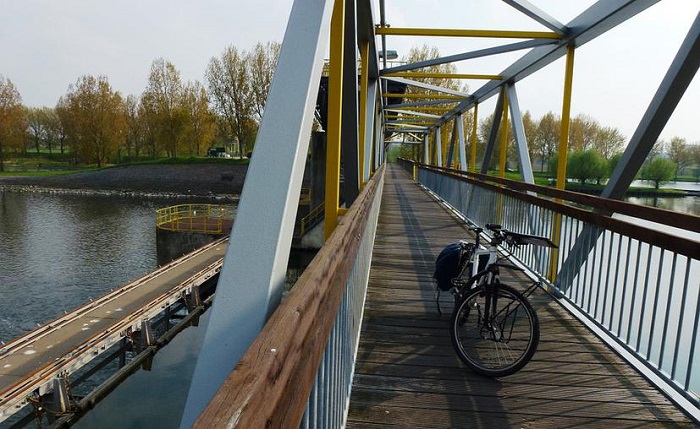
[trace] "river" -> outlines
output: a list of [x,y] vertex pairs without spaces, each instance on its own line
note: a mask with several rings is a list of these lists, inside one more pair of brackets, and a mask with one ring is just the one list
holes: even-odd
[[[194,201],[186,199],[72,195],[41,193],[0,192],[0,341],[7,341],[110,290],[157,268],[155,212],[157,208]],[[126,428],[160,427],[167,428],[177,427],[189,386],[191,376],[209,314],[205,313],[198,327],[187,328],[155,356],[152,371],[138,371],[88,413],[75,427]],[[292,282],[308,263],[311,255],[304,253],[292,253],[287,282]],[[0,428],[8,427],[9,420],[0,424]],[[39,427],[35,422],[26,427]]]

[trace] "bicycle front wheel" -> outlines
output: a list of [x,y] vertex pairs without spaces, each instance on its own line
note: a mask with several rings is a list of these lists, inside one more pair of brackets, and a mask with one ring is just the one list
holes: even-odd
[[499,377],[513,374],[522,368],[533,356],[539,341],[539,324],[537,315],[528,301],[512,287],[504,284],[496,284],[488,286],[475,288],[466,294],[454,309],[451,321],[451,338],[453,346],[461,360],[474,372],[490,377]]

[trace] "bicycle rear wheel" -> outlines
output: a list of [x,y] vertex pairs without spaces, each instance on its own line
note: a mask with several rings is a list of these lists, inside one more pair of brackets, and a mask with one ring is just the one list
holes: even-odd
[[[531,359],[538,345],[540,332],[537,315],[528,301],[512,287],[504,284],[498,284],[485,287],[478,287],[468,292],[456,306],[451,318],[451,338],[453,346],[461,360],[473,371],[489,377],[499,377],[513,374],[522,368]],[[488,301],[489,315],[485,314]]]

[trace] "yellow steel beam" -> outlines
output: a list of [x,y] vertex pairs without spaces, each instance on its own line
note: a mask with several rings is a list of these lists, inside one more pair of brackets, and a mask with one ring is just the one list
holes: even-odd
[[364,187],[365,180],[364,179],[365,155],[366,137],[367,114],[366,109],[367,103],[369,55],[369,41],[363,41],[361,47],[360,53],[361,59],[360,96],[359,101],[359,178],[360,190]]
[[453,73],[409,72],[395,72],[391,73],[388,73],[382,76],[391,77],[418,78],[461,79],[469,79],[492,80],[501,80],[503,76],[492,74],[469,74]]
[[331,21],[330,38],[329,83],[327,130],[327,151],[326,174],[325,205],[325,218],[324,235],[327,240],[337,226],[339,211],[340,175],[341,125],[342,117],[343,67],[344,47],[344,0],[335,0]]
[[478,103],[474,103],[473,121],[471,141],[471,149],[469,170],[472,172],[476,172],[476,164],[477,142],[478,120]]
[[406,94],[396,93],[385,93],[383,97],[392,98],[420,99],[457,100],[463,100],[469,98],[465,96],[461,96],[444,94],[437,94],[415,93]]
[[[563,101],[561,121],[560,140],[559,139],[556,189],[565,189],[570,118],[571,114],[571,101],[575,47],[570,44],[567,48]],[[548,278],[553,283],[556,279],[558,265],[559,253],[558,249],[552,249],[550,254]],[[552,241],[558,245],[560,244],[561,220],[561,215],[556,212],[552,224]]]
[[562,39],[561,35],[554,32],[532,31],[485,30],[463,29],[442,29],[420,28],[377,27],[376,32],[377,35],[406,36],[427,36],[450,37],[468,37],[491,38],[507,38],[530,39]]

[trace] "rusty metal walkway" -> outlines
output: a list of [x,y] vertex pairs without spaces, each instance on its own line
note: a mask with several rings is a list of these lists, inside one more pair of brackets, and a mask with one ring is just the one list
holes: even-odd
[[227,248],[228,239],[221,239],[203,247],[72,311],[43,325],[26,334],[0,347],[0,423],[26,403],[27,396],[34,393],[43,394],[51,389],[54,377],[64,372],[72,372],[104,352],[133,331],[140,330],[143,320],[149,320],[202,284],[220,271],[224,254]]
[[447,314],[439,316],[434,302],[432,277],[435,257],[444,246],[470,234],[462,224],[395,165],[388,167],[370,275],[368,294],[347,424],[348,428],[366,428],[391,426],[430,428],[503,427],[696,427],[690,419],[638,373],[544,292],[533,294],[531,301],[540,318],[541,334],[539,348],[531,362],[517,374],[499,379],[485,378],[472,373],[462,365],[452,349],[449,337],[450,296],[443,294]]

